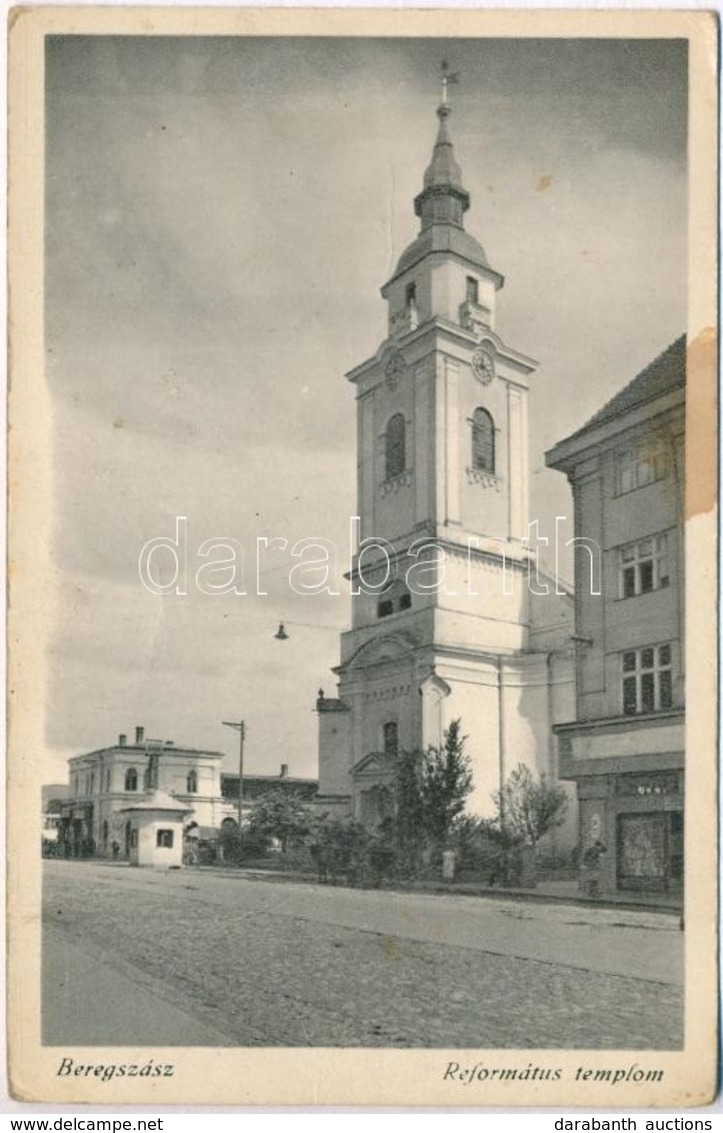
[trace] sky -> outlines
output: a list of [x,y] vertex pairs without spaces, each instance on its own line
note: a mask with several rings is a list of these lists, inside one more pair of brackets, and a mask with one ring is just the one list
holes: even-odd
[[[234,770],[238,739],[221,721],[245,719],[247,772],[316,774],[316,690],[334,694],[339,632],[348,625],[349,519],[355,513],[356,407],[345,373],[376,352],[386,333],[386,310],[378,291],[419,229],[412,207],[434,144],[441,60],[460,73],[449,127],[472,204],[465,221],[506,281],[497,301],[497,330],[508,344],[541,362],[530,393],[531,515],[551,534],[555,515],[572,515],[565,477],[544,467],[544,451],[581,424],[686,329],[686,49],[682,41],[62,36],[46,41],[46,377],[53,408],[55,621],[52,630],[44,780],[64,781],[67,757],[105,745],[142,723],[147,735],[226,752],[226,769]],[[336,595],[295,596],[287,581],[293,560],[280,549],[266,551],[260,587],[255,563],[258,537],[296,539],[322,537],[337,546]],[[187,593],[151,595],[139,578],[139,554],[147,540],[173,535],[176,516],[186,516]],[[235,539],[247,593],[201,594],[194,581],[205,539]],[[290,633],[285,643],[272,636],[282,620]]]

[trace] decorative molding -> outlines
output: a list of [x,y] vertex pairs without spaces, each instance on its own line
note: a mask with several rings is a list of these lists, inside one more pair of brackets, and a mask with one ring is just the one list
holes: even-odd
[[460,372],[460,360],[449,355],[445,354],[443,357],[445,375],[452,377],[458,377]]
[[414,303],[413,305],[405,307],[391,316],[389,325],[392,335],[397,336],[401,336],[418,328],[419,324],[419,315],[417,307]]
[[384,689],[370,690],[364,694],[364,698],[365,702],[393,700],[412,693],[412,684],[406,684],[393,687],[389,687]]
[[413,371],[415,381],[422,381],[429,375],[431,367],[429,358],[426,358],[415,364]]
[[399,491],[401,488],[410,486],[412,483],[412,473],[411,469],[406,469],[397,476],[383,481],[380,486],[380,493],[383,498],[391,493]]
[[384,366],[385,380],[387,387],[391,390],[395,390],[406,371],[407,366],[403,355],[400,350],[393,347]]
[[467,300],[460,305],[459,312],[460,326],[480,337],[491,329],[491,310],[485,306]]
[[484,488],[491,488],[498,492],[501,491],[502,479],[496,475],[488,472],[484,470],[467,467],[466,472],[469,484],[478,484]]

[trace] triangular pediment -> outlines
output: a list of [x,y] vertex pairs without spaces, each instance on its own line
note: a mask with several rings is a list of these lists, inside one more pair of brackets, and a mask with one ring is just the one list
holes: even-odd
[[394,634],[376,638],[362,645],[342,667],[345,670],[397,662],[401,660],[411,661],[414,650],[414,644],[406,635]]
[[354,778],[361,777],[370,777],[377,776],[387,778],[396,774],[396,760],[392,757],[386,755],[382,752],[370,752],[361,757],[352,767],[352,774]]

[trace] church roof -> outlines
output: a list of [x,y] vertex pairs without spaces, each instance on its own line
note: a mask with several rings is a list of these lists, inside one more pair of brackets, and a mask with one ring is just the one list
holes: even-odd
[[470,197],[463,185],[461,168],[456,159],[447,123],[451,109],[446,102],[437,108],[439,126],[431,161],[424,174],[423,188],[414,201],[415,214],[421,218],[421,232],[402,254],[388,283],[382,289],[383,296],[388,285],[431,254],[454,255],[472,267],[494,277],[497,288],[503,285],[503,277],[492,269],[484,249],[478,241],[464,229],[463,216],[469,207]]
[[436,110],[440,123],[431,161],[424,174],[424,189],[436,187],[451,187],[463,191],[461,168],[455,158],[452,141],[447,126],[447,118],[450,112],[450,106],[442,105]]
[[492,272],[486,253],[480,243],[468,231],[453,225],[435,224],[422,231],[403,253],[398,262],[390,282],[408,270],[430,253],[455,254],[475,267],[480,267]]

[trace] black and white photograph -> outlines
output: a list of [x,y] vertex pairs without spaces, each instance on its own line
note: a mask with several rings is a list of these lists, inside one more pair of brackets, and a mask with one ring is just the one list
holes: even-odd
[[[39,267],[37,288],[18,287],[17,362],[11,362],[10,838],[23,846],[11,875],[11,1078],[20,1097],[73,1101],[410,1102],[468,1105],[522,1103],[665,1105],[708,1102],[715,1092],[716,464],[714,182],[715,22],[704,14],[568,15],[418,14],[297,13],[285,28],[279,13],[156,14],[55,10],[52,19],[15,27],[15,60],[28,51],[13,132],[20,148],[28,105],[37,110],[15,171],[36,169],[16,213],[39,220],[32,237],[17,223],[10,282]],[[212,1053],[227,1070],[212,1087],[202,1070]],[[312,1084],[319,1051],[338,1071]],[[353,1051],[363,1060],[357,1082],[342,1068]]]

